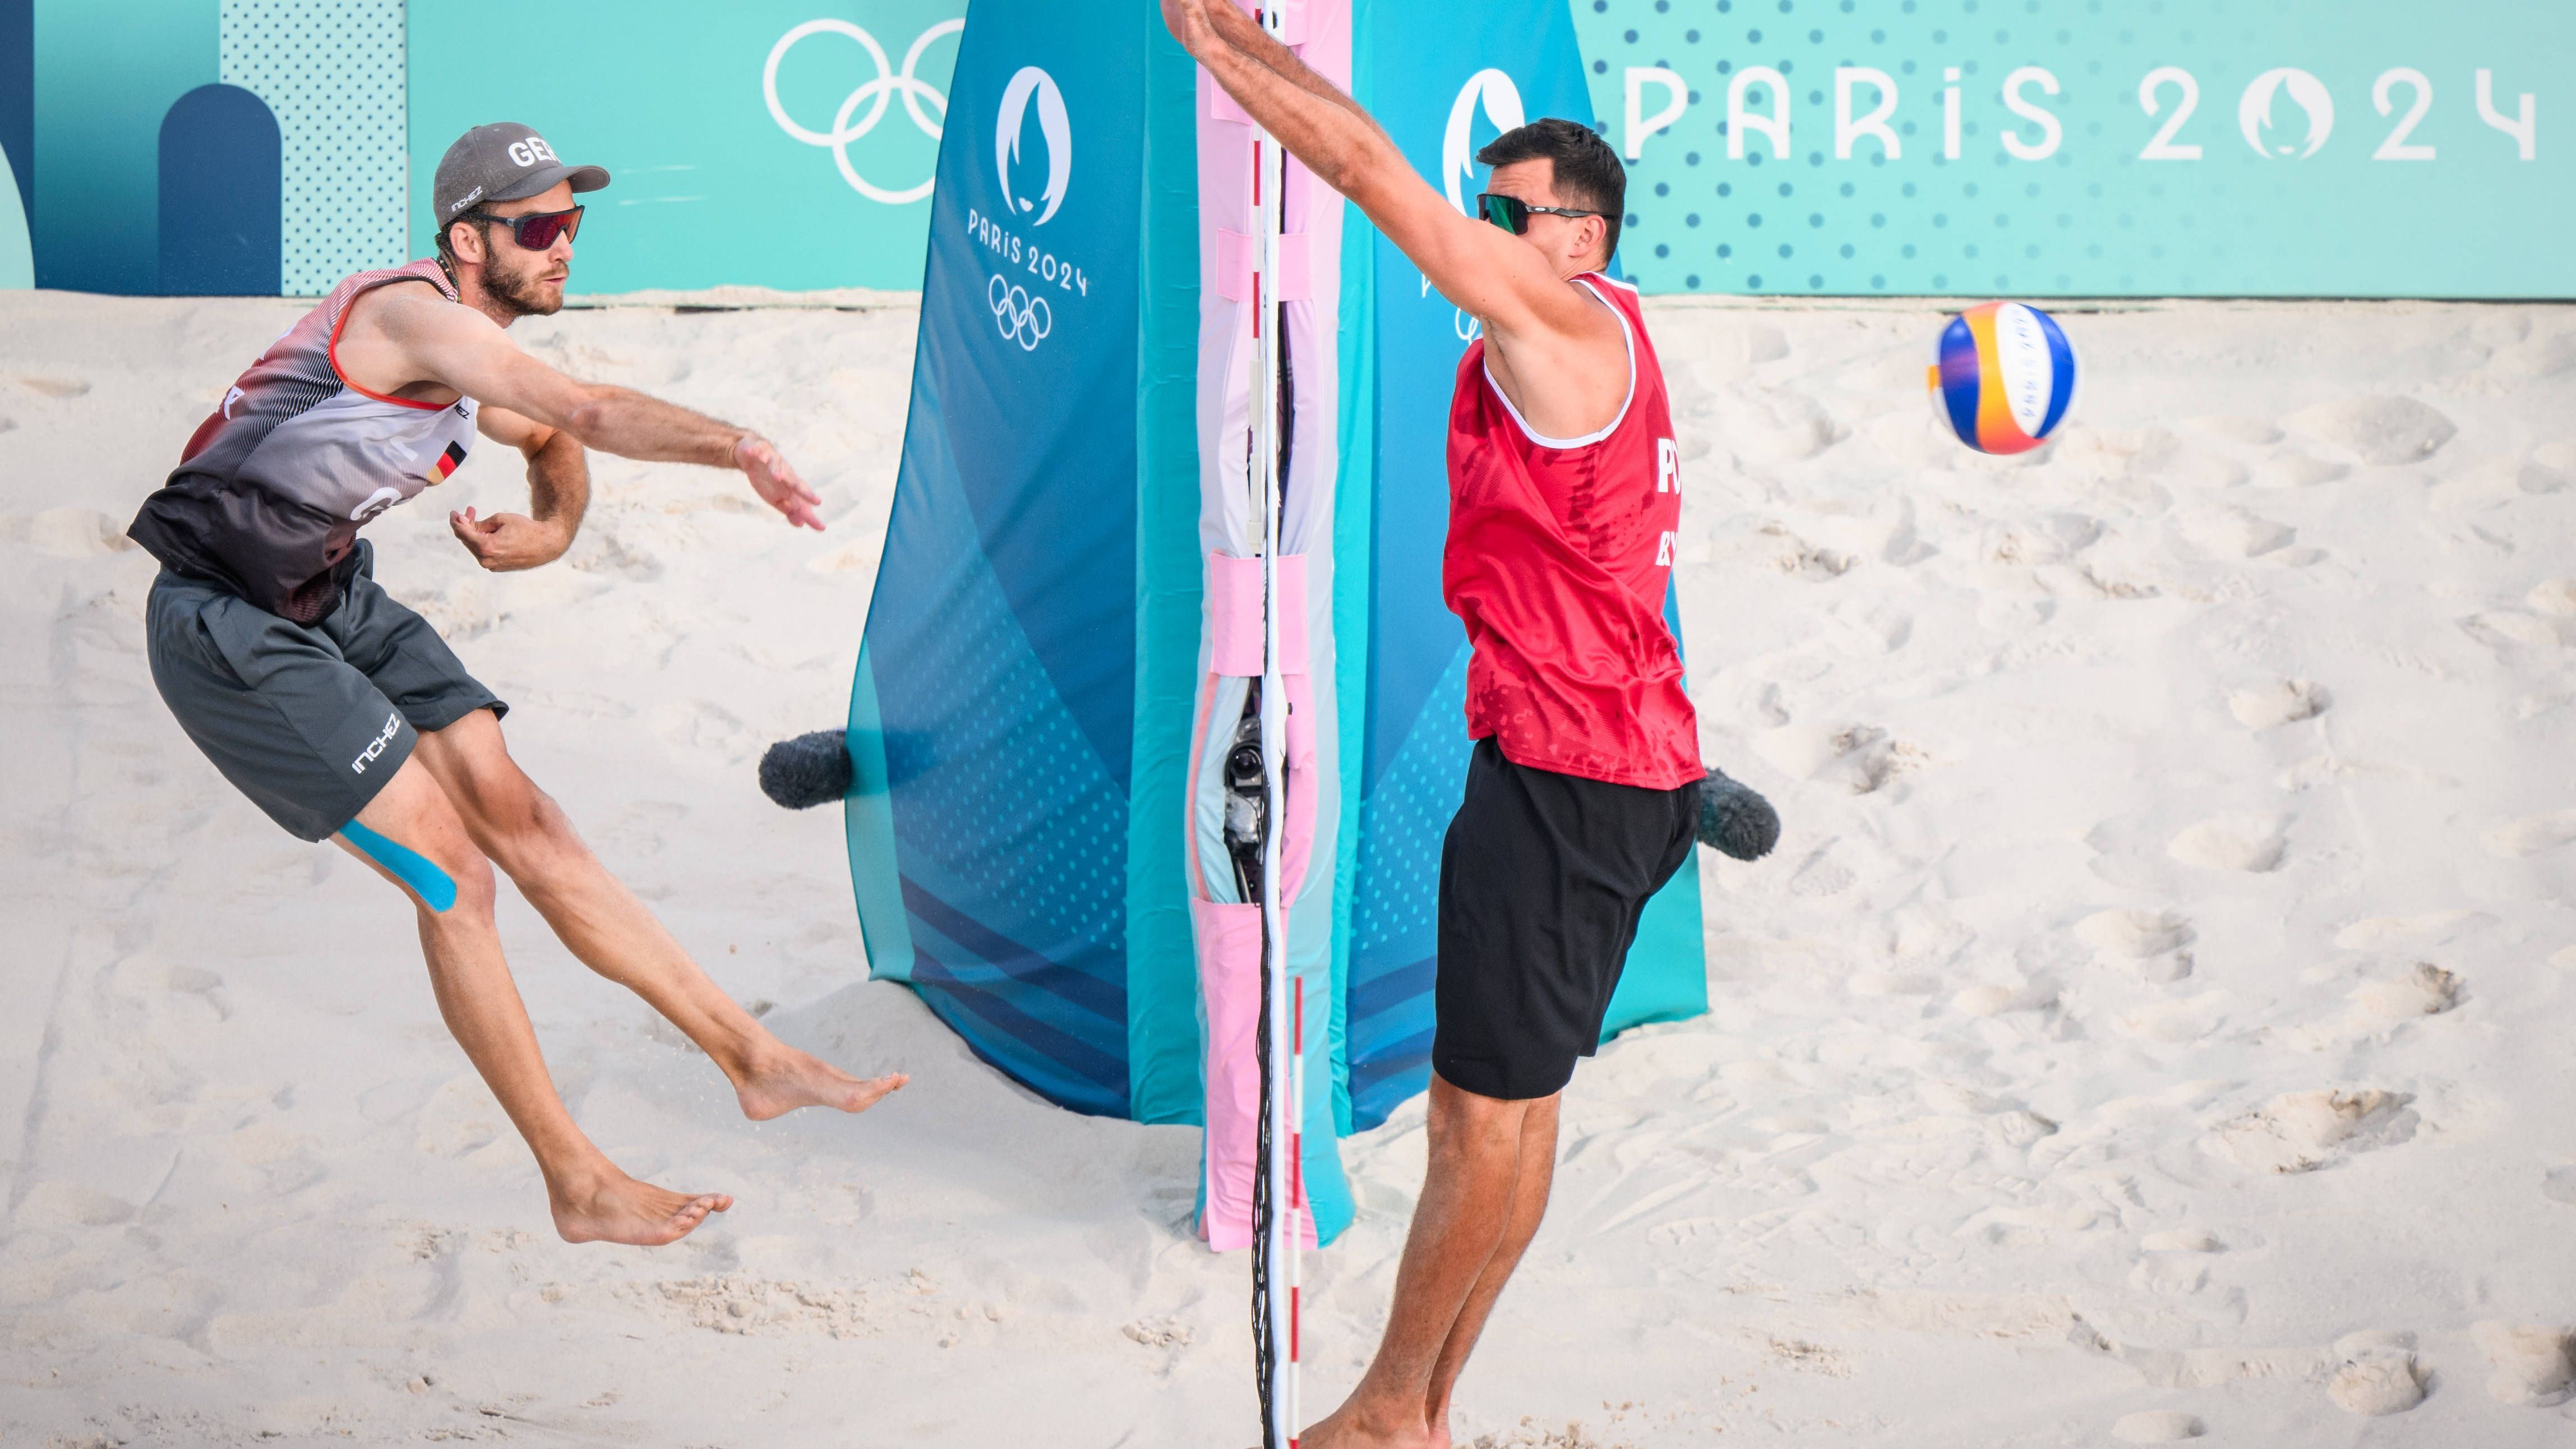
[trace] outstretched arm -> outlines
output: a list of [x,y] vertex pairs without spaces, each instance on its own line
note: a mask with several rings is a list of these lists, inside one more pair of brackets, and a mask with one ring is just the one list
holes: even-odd
[[819,499],[769,442],[736,426],[626,388],[583,382],[566,376],[519,349],[497,325],[475,309],[451,304],[422,288],[396,287],[364,299],[365,311],[351,326],[363,323],[392,351],[396,370],[413,379],[433,381],[540,426],[565,433],[573,443],[640,460],[682,462],[742,470],[757,493],[793,523],[820,530]]
[[1580,328],[1592,304],[1554,275],[1541,254],[1490,225],[1460,214],[1410,166],[1388,135],[1350,98],[1312,70],[1229,0],[1161,0],[1171,32],[1247,112],[1318,178],[1357,205],[1450,302],[1482,321],[1490,332],[1507,335]]

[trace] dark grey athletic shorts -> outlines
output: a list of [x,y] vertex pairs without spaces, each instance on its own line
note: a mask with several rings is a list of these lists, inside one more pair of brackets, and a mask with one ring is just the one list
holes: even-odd
[[1445,835],[1439,882],[1433,1067],[1452,1086],[1505,1101],[1546,1097],[1565,1088],[1578,1058],[1593,1054],[1645,904],[1691,858],[1697,811],[1697,783],[1663,791],[1598,781],[1514,764],[1489,736],[1474,747],[1459,810]]
[[156,579],[147,604],[147,645],[154,682],[185,731],[225,777],[290,833],[309,841],[322,841],[350,822],[409,756],[419,731],[439,730],[481,707],[502,715],[508,707],[472,676],[428,623],[373,584],[371,546],[360,540],[361,562],[337,608],[309,628],[269,613],[215,586],[165,571]]

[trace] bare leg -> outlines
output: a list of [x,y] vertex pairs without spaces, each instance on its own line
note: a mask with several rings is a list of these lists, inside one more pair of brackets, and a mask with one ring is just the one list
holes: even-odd
[[1434,1072],[1430,1088],[1427,1123],[1429,1153],[1425,1181],[1401,1259],[1388,1325],[1374,1361],[1348,1401],[1300,1437],[1307,1449],[1341,1449],[1345,1446],[1430,1446],[1436,1444],[1427,1412],[1436,1368],[1515,1219],[1525,1120],[1533,1103],[1492,1099],[1456,1088]]
[[901,1073],[859,1080],[783,1043],[716,985],[643,904],[597,860],[555,802],[535,786],[508,755],[498,722],[487,710],[477,710],[446,728],[421,735],[416,755],[453,800],[474,843],[507,873],[573,954],[596,972],[634,991],[708,1053],[732,1083],[744,1114],[761,1121],[807,1105],[861,1112],[908,1080]]
[[733,1202],[728,1194],[679,1194],[636,1181],[619,1170],[577,1127],[553,1087],[527,1014],[503,957],[493,916],[494,886],[492,872],[434,779],[416,758],[407,761],[357,819],[370,832],[425,859],[455,887],[452,903],[437,909],[383,863],[340,835],[334,841],[411,894],[436,999],[449,1028],[539,1161],[557,1229],[567,1241],[603,1240],[651,1246],[675,1241]]
[[1518,1171],[1503,1239],[1479,1276],[1442,1348],[1431,1377],[1425,1411],[1432,1442],[1439,1449],[1449,1446],[1448,1418],[1452,1391],[1494,1306],[1543,1219],[1551,1191],[1561,1094],[1528,1102],[1520,1134]]

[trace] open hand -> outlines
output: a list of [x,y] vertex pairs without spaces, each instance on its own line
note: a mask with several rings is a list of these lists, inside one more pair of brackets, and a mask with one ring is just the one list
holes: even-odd
[[796,525],[823,532],[825,526],[816,511],[821,500],[770,442],[755,436],[745,435],[735,447],[734,458],[760,497]]
[[498,514],[479,519],[471,507],[450,514],[451,528],[457,538],[487,571],[499,572],[531,569],[555,560],[571,545],[570,530],[520,514]]

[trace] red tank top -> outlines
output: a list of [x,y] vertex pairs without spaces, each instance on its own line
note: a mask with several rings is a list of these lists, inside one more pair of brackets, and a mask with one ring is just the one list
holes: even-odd
[[1443,572],[1445,602],[1464,624],[1472,647],[1465,706],[1470,738],[1495,737],[1504,756],[1518,765],[1619,784],[1667,790],[1702,778],[1694,711],[1685,691],[1678,649],[1663,614],[1680,511],[1678,459],[1665,384],[1633,288],[1593,273],[1575,278],[1614,312],[1629,349],[1629,394],[1618,416],[1603,431],[1575,439],[1549,439],[1530,429],[1485,370],[1482,338],[1468,346],[1457,375],[1446,450],[1452,498]]

